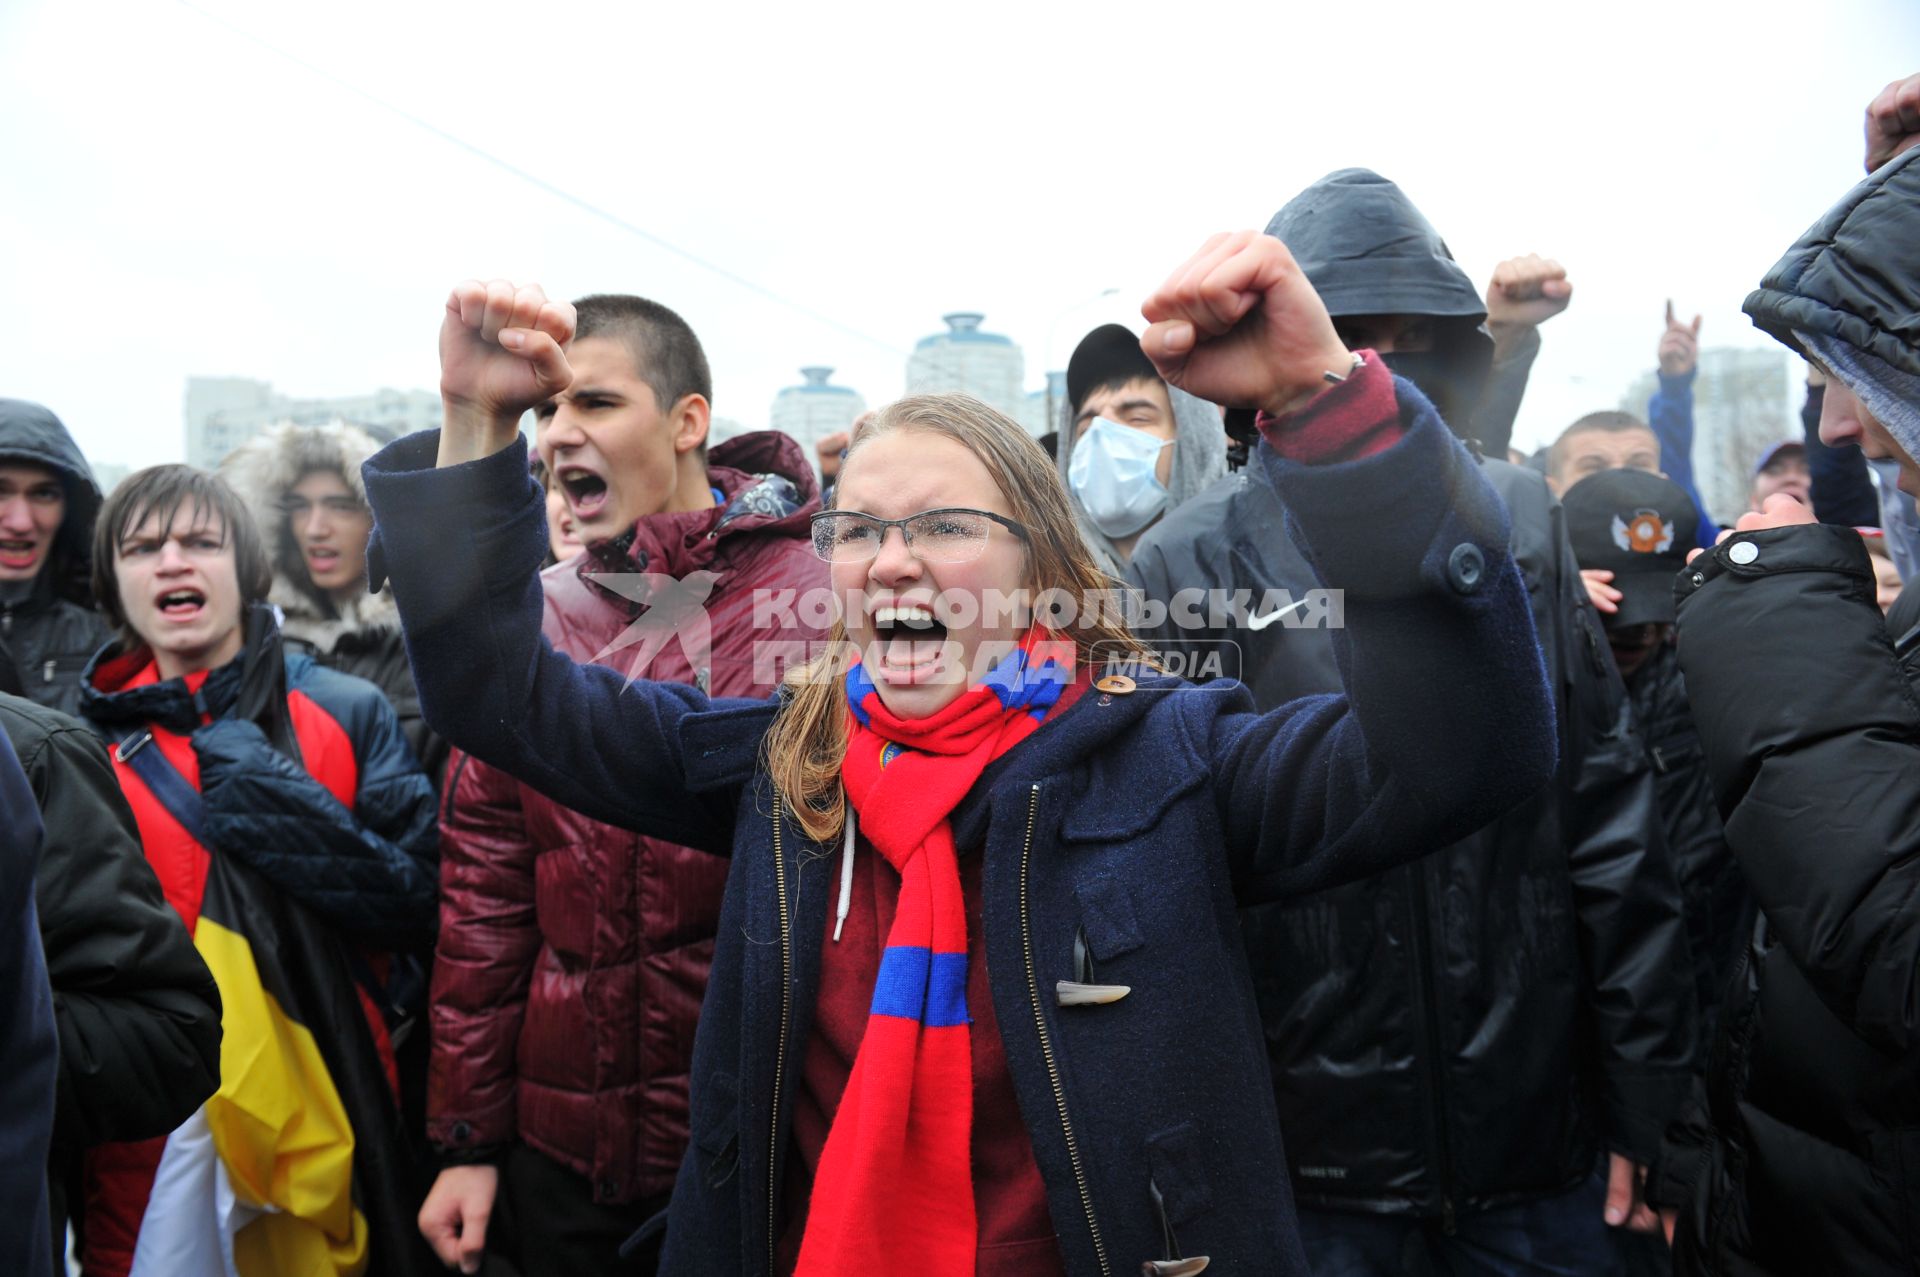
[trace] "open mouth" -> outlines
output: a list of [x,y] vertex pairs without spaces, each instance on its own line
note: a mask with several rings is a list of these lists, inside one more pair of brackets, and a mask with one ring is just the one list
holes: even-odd
[[309,548],[306,553],[309,570],[318,573],[328,572],[337,567],[341,557],[338,550],[325,548]]
[[569,505],[576,519],[582,522],[590,521],[605,508],[609,496],[607,482],[599,475],[586,469],[563,469],[558,472],[558,478]]
[[881,674],[891,682],[922,682],[934,673],[948,638],[947,627],[927,605],[906,603],[879,606],[870,617]]
[[199,591],[188,589],[180,589],[161,595],[158,600],[158,609],[163,616],[171,620],[188,620],[198,616],[205,605],[205,595]]
[[39,556],[40,546],[37,541],[14,539],[0,540],[0,567],[20,569],[34,566]]

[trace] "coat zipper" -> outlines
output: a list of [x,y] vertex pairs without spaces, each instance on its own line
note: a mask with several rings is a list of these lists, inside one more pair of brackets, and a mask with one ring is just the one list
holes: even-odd
[[1449,1237],[1455,1233],[1455,1207],[1452,1199],[1454,1172],[1446,1107],[1446,1095],[1442,1050],[1437,1022],[1437,991],[1431,964],[1431,932],[1428,913],[1429,905],[1424,861],[1417,861],[1407,867],[1413,882],[1413,917],[1416,935],[1413,953],[1421,989],[1420,1013],[1426,1038],[1428,1077],[1432,1100],[1436,1149],[1438,1157],[1443,1230]]
[[778,1128],[790,1018],[791,976],[792,967],[790,921],[784,867],[782,829],[782,795],[775,790],[772,819],[775,860],[776,891],[779,919],[781,978],[780,1015],[772,1104],[769,1127],[767,1270],[770,1277],[777,1271],[777,1214],[780,1197],[778,1179]]
[[1042,1007],[1034,962],[1028,892],[1028,872],[1033,842],[1040,786],[1037,782],[1031,786],[1028,819],[1022,857],[1020,884],[1020,915],[1026,972],[1037,1033],[1063,1131],[1070,1161],[1102,1276],[1110,1277],[1111,1272],[1104,1244],[1093,1209],[1089,1184],[1080,1159],[1076,1138],[1070,1122],[1064,1090],[1052,1049]]

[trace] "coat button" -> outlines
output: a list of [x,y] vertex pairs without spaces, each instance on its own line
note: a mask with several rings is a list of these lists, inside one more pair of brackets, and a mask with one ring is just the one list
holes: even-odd
[[1115,674],[1104,677],[1097,681],[1094,685],[1096,689],[1104,693],[1124,695],[1135,689],[1136,685],[1135,681],[1128,676]]
[[611,1201],[617,1194],[617,1185],[610,1179],[603,1178],[598,1185],[600,1198]]
[[450,1131],[455,1142],[464,1143],[472,1137],[472,1129],[469,1123],[464,1120],[459,1120],[454,1123]]
[[1739,541],[1731,545],[1728,550],[1728,557],[1734,564],[1744,566],[1754,563],[1759,557],[1758,546],[1749,541]]
[[1479,547],[1471,543],[1462,543],[1453,548],[1448,561],[1448,579],[1454,590],[1462,595],[1476,592],[1484,578],[1486,566],[1484,556]]

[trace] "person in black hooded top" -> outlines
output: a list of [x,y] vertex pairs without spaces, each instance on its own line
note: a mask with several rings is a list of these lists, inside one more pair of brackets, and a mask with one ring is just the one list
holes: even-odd
[[86,460],[60,420],[44,406],[26,401],[0,398],[0,690],[28,697],[39,704],[71,714],[78,711],[81,673],[88,659],[109,637],[108,626],[91,604],[89,546],[101,496]]
[[[1310,1264],[1321,1274],[1396,1272],[1410,1247],[1459,1272],[1532,1272],[1560,1257],[1562,1273],[1610,1271],[1607,1224],[1658,1225],[1636,1194],[1668,1118],[1685,1095],[1695,1051],[1697,1013],[1679,892],[1664,846],[1650,769],[1604,637],[1587,601],[1558,505],[1539,474],[1490,458],[1480,465],[1511,513],[1513,552],[1527,580],[1542,652],[1558,704],[1561,770],[1526,804],[1432,857],[1310,899],[1240,912]],[[1287,204],[1266,228],[1289,246],[1349,346],[1371,344],[1399,375],[1434,401],[1456,432],[1483,397],[1494,350],[1483,303],[1430,224],[1395,185],[1364,169],[1333,173]],[[1128,578],[1161,604],[1183,589],[1250,592],[1208,629],[1159,627],[1148,646],[1193,661],[1230,650],[1260,707],[1340,687],[1328,605],[1312,606],[1313,568],[1278,535],[1288,511],[1253,464],[1165,517],[1136,546]]]

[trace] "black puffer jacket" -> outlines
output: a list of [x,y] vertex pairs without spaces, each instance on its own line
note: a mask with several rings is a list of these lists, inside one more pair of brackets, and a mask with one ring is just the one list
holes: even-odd
[[[1442,1216],[1569,1189],[1589,1174],[1603,1145],[1651,1162],[1665,1122],[1685,1092],[1695,1044],[1694,1003],[1677,888],[1660,840],[1651,775],[1618,677],[1580,585],[1557,505],[1538,475],[1498,461],[1481,464],[1512,516],[1514,553],[1526,580],[1558,709],[1563,769],[1556,783],[1469,839],[1391,873],[1300,901],[1243,910],[1241,917],[1298,1198],[1304,1206]],[[1244,590],[1254,619],[1314,586],[1313,569],[1280,531],[1287,516],[1259,467],[1249,467],[1174,513],[1137,548],[1129,577],[1152,599],[1169,600],[1179,588]],[[1340,686],[1330,630],[1287,625],[1312,608],[1271,623],[1150,633],[1150,645],[1200,657],[1239,646],[1245,680],[1263,709]]]
[[1753,909],[1749,892],[1726,844],[1676,649],[1670,641],[1660,646],[1628,683],[1628,691],[1655,776],[1656,792],[1668,850],[1682,892],[1703,1026],[1711,1025],[1734,963],[1753,927]]
[[[1894,650],[1875,602],[1874,579],[1863,544],[1851,529],[1821,524],[1738,533],[1700,558],[1679,578],[1679,652],[1728,839],[1766,923],[1723,1011],[1710,1067],[1701,1159],[1676,1238],[1676,1270],[1687,1274],[1913,1273],[1920,1263],[1920,810],[1920,652]],[[1920,149],[1880,169],[1810,229],[1745,304],[1758,325],[1779,336],[1795,330],[1836,336],[1910,373],[1920,367]]]
[[[77,713],[81,673],[90,657],[111,637],[106,621],[92,608],[89,586],[90,541],[101,497],[85,459],[60,420],[43,406],[20,400],[0,399],[0,462],[20,462],[44,467],[58,475],[66,492],[66,512],[52,553],[25,598],[0,603],[0,665],[11,664],[21,696],[66,713]],[[0,690],[8,686],[6,673],[0,670]]]
[[36,882],[37,905],[59,1036],[60,1064],[50,1177],[54,1235],[65,1238],[66,1189],[85,1149],[103,1141],[144,1139],[169,1133],[213,1093],[219,1082],[221,1003],[216,985],[179,915],[169,906],[144,855],[135,821],[99,741],[83,723],[17,697],[0,694],[0,730],[21,762],[43,819],[45,835]]

